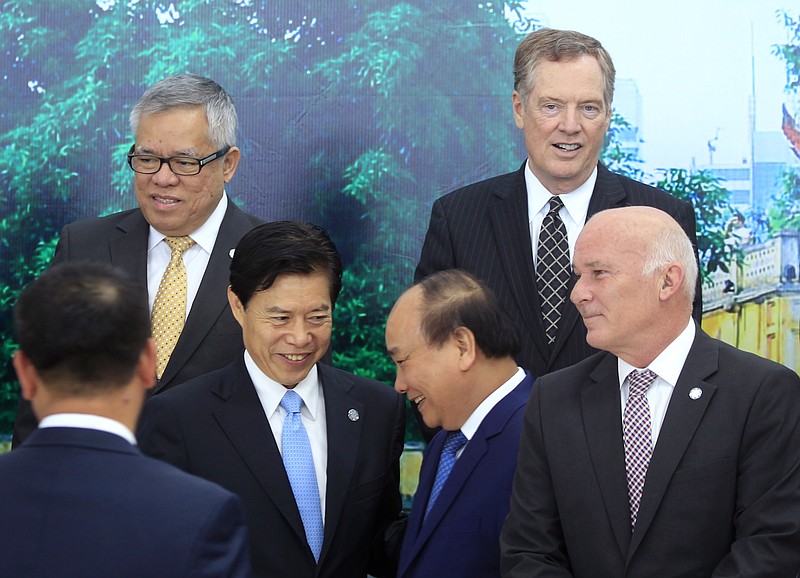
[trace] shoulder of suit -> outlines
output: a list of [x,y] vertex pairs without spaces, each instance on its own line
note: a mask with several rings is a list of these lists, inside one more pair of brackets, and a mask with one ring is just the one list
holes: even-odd
[[144,222],[144,217],[140,209],[134,208],[104,216],[81,219],[68,224],[64,227],[69,229],[73,232],[93,231],[116,228],[119,223],[130,220],[135,220],[140,219]]
[[264,220],[252,214],[247,212],[240,208],[229,198],[228,201],[228,208],[226,213],[226,217],[241,221],[251,228],[264,223]]
[[318,367],[320,378],[324,386],[325,380],[334,380],[351,383],[357,388],[362,391],[389,399],[395,401],[399,394],[390,385],[371,378],[363,377],[347,371],[339,369],[323,363],[319,363]]
[[[476,182],[469,184],[444,195],[439,198],[437,202],[446,203],[460,203],[467,199],[474,200],[487,197],[488,193],[499,190],[505,190],[516,185],[520,177],[520,169],[513,172],[495,176]],[[524,180],[524,173],[522,177]]]

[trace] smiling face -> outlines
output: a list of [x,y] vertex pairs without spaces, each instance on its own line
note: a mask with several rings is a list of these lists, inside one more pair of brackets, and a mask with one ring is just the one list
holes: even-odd
[[469,402],[458,386],[461,379],[459,367],[460,351],[454,339],[450,338],[440,346],[431,345],[427,343],[420,329],[420,317],[419,306],[422,291],[416,286],[401,296],[389,316],[386,326],[386,347],[396,366],[395,390],[406,395],[411,402],[416,404],[425,424],[429,427],[442,427],[448,430],[458,430],[472,411],[467,408]]
[[[161,233],[170,236],[187,235],[202,226],[217,206],[222,195],[225,184],[233,178],[239,158],[239,149],[233,146],[225,156],[205,165],[198,174],[189,176],[176,176],[165,163],[156,174],[134,173],[134,185],[137,201],[148,223]],[[160,157],[187,156],[203,158],[218,150],[207,138],[208,125],[204,108],[199,106],[190,108],[178,108],[142,116],[139,122],[134,152],[141,154],[152,154]]]
[[609,125],[611,112],[604,104],[603,93],[604,85],[600,65],[594,56],[584,55],[576,59],[556,62],[544,60],[535,68],[533,86],[527,103],[523,103],[518,92],[514,92],[512,97],[515,122],[524,133],[526,147],[529,157],[528,163],[531,170],[543,185],[553,194],[572,192],[587,180],[597,164],[604,137]]
[[242,327],[245,347],[261,371],[273,380],[291,389],[306,377],[311,369],[322,357],[328,348],[330,342],[332,326],[332,309],[329,277],[323,273],[279,275],[271,287],[253,294],[245,309],[239,299],[229,288],[228,297],[234,316]]

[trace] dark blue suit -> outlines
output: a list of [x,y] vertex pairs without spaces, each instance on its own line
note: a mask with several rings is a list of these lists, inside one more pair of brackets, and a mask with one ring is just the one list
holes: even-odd
[[531,392],[533,377],[527,373],[525,379],[488,413],[456,462],[450,475],[424,523],[423,518],[447,432],[439,432],[431,441],[421,468],[419,483],[400,554],[398,578],[424,577],[485,578],[499,575],[500,559],[499,535],[509,510],[512,483],[516,464],[525,405]]
[[0,519],[6,531],[0,541],[0,577],[156,578],[199,577],[247,577],[251,575],[247,536],[241,504],[235,496],[215,485],[145,456],[120,436],[97,430],[57,427],[36,430],[23,445],[0,458]]

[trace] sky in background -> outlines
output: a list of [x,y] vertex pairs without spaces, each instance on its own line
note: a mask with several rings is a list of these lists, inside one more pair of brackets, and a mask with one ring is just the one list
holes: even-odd
[[749,156],[749,108],[755,83],[756,131],[781,131],[781,104],[787,102],[790,112],[798,112],[783,90],[786,78],[784,62],[772,54],[772,45],[788,42],[788,32],[775,13],[781,7],[797,18],[800,14],[800,3],[796,0],[673,0],[658,2],[632,2],[625,0],[554,2],[531,0],[526,10],[549,27],[578,30],[600,40],[613,57],[618,78],[635,78],[642,100],[642,157],[646,171],[658,167],[685,167],[706,165],[709,161],[708,141],[718,135],[714,164],[737,164]]

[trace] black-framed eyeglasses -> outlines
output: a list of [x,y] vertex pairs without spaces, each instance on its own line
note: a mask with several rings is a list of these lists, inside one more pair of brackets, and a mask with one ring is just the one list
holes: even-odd
[[206,165],[223,156],[230,150],[231,146],[227,146],[202,159],[185,156],[180,156],[165,158],[147,154],[135,154],[135,143],[131,148],[127,156],[130,168],[135,172],[143,174],[154,174],[160,171],[161,167],[166,163],[174,174],[181,176],[191,176],[199,174],[202,168]]

